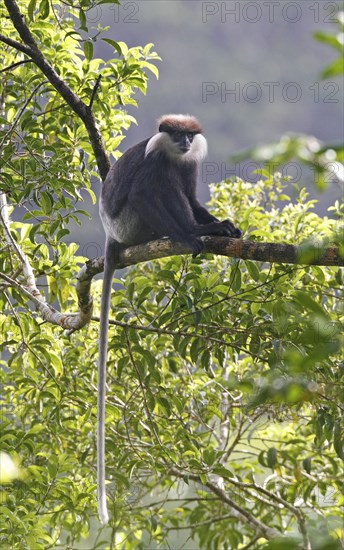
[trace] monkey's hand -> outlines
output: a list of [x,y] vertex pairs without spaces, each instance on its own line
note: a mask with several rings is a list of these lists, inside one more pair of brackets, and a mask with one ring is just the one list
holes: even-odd
[[238,228],[235,227],[233,223],[229,220],[228,219],[221,222],[220,223],[220,224],[223,230],[223,234],[224,236],[228,236],[234,238],[239,238],[243,235],[242,231]]
[[195,257],[200,253],[201,253],[204,248],[204,244],[202,240],[199,237],[189,236],[187,240],[183,241],[191,248],[192,252],[192,256]]
[[235,227],[233,223],[229,220],[225,220],[221,222],[217,220],[207,224],[199,225],[195,228],[196,235],[209,235],[226,236],[234,238],[239,238],[242,234],[241,230]]

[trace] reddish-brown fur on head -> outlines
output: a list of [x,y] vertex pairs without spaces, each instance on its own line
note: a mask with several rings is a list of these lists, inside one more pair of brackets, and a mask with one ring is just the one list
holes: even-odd
[[170,114],[168,115],[164,115],[158,120],[158,124],[159,132],[166,132],[170,131],[185,132],[196,133],[194,134],[202,133],[202,128],[200,124],[196,118],[192,116],[188,115],[176,114]]

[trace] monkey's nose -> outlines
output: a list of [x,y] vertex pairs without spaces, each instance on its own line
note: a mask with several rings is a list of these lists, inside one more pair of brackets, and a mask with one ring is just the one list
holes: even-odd
[[190,150],[190,142],[187,136],[183,136],[179,143],[179,148],[180,146],[181,151],[186,152]]

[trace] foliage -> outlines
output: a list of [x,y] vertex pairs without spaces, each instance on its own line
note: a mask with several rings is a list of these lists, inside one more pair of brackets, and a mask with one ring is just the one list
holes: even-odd
[[[69,233],[68,223],[72,220],[80,224],[80,214],[87,215],[80,207],[79,202],[86,192],[96,201],[90,185],[91,176],[95,173],[95,159],[86,130],[75,113],[68,107],[62,97],[35,65],[26,56],[10,47],[2,45],[1,57],[3,69],[0,73],[1,94],[0,99],[0,128],[1,168],[0,191],[10,193],[13,203],[25,208],[24,221],[32,221],[32,240],[36,234],[55,247],[61,238]],[[93,56],[93,44],[107,28],[98,28],[92,39],[86,36],[85,15],[78,21],[77,17],[98,2],[81,2],[80,9],[70,7],[74,2],[61,3],[53,11],[49,2],[32,0],[27,11],[31,31],[51,65],[58,68],[59,75],[86,103],[90,103],[97,78],[101,75],[101,83],[94,96],[93,111],[108,151],[116,151],[123,138],[123,133],[135,119],[126,113],[123,106],[136,104],[135,91],[146,92],[148,70],[157,76],[157,70],[152,61],[160,59],[152,50],[152,44],[129,48],[124,43],[104,38],[113,52],[114,57],[106,62]],[[2,23],[1,33],[11,38],[15,32],[2,4],[0,14]],[[23,0],[19,4],[25,13],[27,2]]]
[[[112,311],[119,328],[111,330],[107,411],[107,468],[113,518],[110,528],[97,536],[94,548],[117,544],[122,548],[144,548],[153,541],[165,548],[171,532],[187,526],[194,545],[204,548],[237,547],[255,538],[255,529],[239,521],[232,508],[212,488],[218,486],[242,509],[278,532],[294,536],[296,547],[303,548],[298,526],[308,531],[314,548],[339,548],[335,538],[342,538],[341,492],[343,488],[342,463],[344,456],[341,415],[344,406],[342,390],[344,374],[340,344],[343,315],[343,273],[336,268],[265,265],[216,257],[190,259],[178,257],[138,265],[117,281],[119,286],[112,298]],[[20,457],[26,475],[3,493],[3,539],[16,548],[79,547],[77,540],[95,532],[95,454],[97,322],[69,338],[31,313],[20,295],[13,290],[11,304],[8,290],[1,295],[1,331],[10,357],[2,372],[3,397],[6,404],[1,443],[8,454]],[[239,180],[223,182],[213,188],[212,208],[219,216],[231,215],[242,220],[249,238],[265,238],[268,233],[270,240],[303,241],[316,231],[320,238],[331,238],[337,222],[312,213],[313,202],[302,189],[297,204],[288,203],[279,177],[252,185]],[[73,292],[64,299],[59,277],[55,282],[61,307],[77,308]],[[73,274],[80,259],[60,243],[62,266],[64,257]],[[24,226],[17,239],[26,250],[34,250],[28,226]],[[36,258],[36,271],[49,273],[54,263],[48,256]],[[10,271],[9,256],[3,253],[0,271]],[[94,284],[97,304],[101,284]],[[264,546],[263,536],[256,543]]]
[[[117,281],[117,290],[112,296],[112,320],[108,369],[107,422],[107,477],[109,481],[110,527],[101,529],[96,517],[95,464],[97,317],[88,327],[70,336],[43,320],[29,305],[25,296],[1,275],[22,281],[18,259],[1,238],[0,259],[0,371],[2,388],[0,546],[14,549],[81,548],[113,548],[130,549],[182,547],[211,549],[241,548],[251,543],[260,548],[308,548],[320,550],[343,548],[343,384],[344,373],[341,349],[343,318],[343,271],[334,267],[274,265],[217,257],[176,257],[135,266]],[[70,219],[80,219],[81,190],[89,191],[95,161],[84,128],[32,63],[23,63],[1,74],[5,107],[1,121],[1,190],[27,211],[22,221],[10,224],[12,235],[27,256],[46,298],[63,312],[77,311],[77,298],[71,283],[83,262],[74,243],[62,242]],[[102,2],[84,1],[57,23],[51,3],[30,1],[28,12],[30,27],[45,54],[79,96],[90,98],[100,70],[103,80],[94,100],[94,111],[109,150],[117,146],[131,121],[120,105],[135,102],[134,92],[146,86],[146,69],[152,69],[150,46],[128,50],[124,44],[113,43],[117,57],[108,63],[92,59],[91,41],[76,36],[75,25],[87,34],[82,10]],[[291,205],[280,176],[267,176],[265,180],[252,185],[240,180],[229,180],[213,186],[211,208],[220,218],[232,217],[245,231],[247,239],[301,243],[317,237],[318,247],[330,241],[342,246],[338,225],[344,212],[339,204],[332,205],[336,220],[316,215],[304,189],[300,191],[297,203]],[[5,68],[25,59],[11,48],[1,46]],[[103,126],[102,113],[112,120],[111,134]],[[99,304],[101,282],[94,283],[95,304]],[[1,33],[13,34],[9,20],[5,18]]]
[[[329,182],[333,180],[344,181],[344,144],[324,144],[314,136],[299,134],[286,134],[276,143],[264,144],[231,157],[233,161],[241,161],[248,158],[264,163],[265,168],[273,172],[277,167],[296,159],[304,165],[312,169],[314,176],[314,183],[319,190],[324,190]],[[343,53],[344,11],[339,11],[337,15],[337,28],[330,33],[320,31],[314,32],[314,38],[319,41],[333,48],[340,55],[331,64],[322,71],[321,77],[324,79],[340,77],[344,72]],[[332,91],[333,82],[329,87],[329,91]]]

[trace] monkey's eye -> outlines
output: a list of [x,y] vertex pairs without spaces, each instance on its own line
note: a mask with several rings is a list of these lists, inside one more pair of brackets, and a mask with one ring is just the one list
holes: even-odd
[[190,142],[191,144],[194,138],[194,134],[192,133],[187,133],[187,136]]
[[178,142],[182,139],[183,134],[182,132],[174,131],[169,133],[173,141]]

